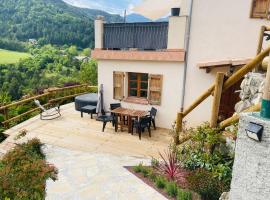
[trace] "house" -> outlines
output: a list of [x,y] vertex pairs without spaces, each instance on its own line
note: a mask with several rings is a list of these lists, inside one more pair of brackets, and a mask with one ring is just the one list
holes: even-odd
[[30,44],[35,45],[39,44],[37,43],[39,42],[35,39],[30,39],[28,40]]
[[88,62],[92,59],[90,57],[86,56],[75,56],[74,58],[79,61],[84,62]]
[[[126,107],[146,110],[153,106],[158,109],[157,123],[159,127],[170,128],[178,111],[188,106],[213,83],[217,72],[223,72],[229,75],[244,65],[257,54],[258,39],[260,30],[262,25],[269,25],[268,15],[270,0],[226,0],[221,1],[211,0],[181,0],[181,11],[179,15],[170,17],[168,22],[117,24],[106,24],[100,16],[95,22],[95,48],[92,52],[92,57],[98,60],[98,82],[104,84],[106,106],[112,102],[120,102]],[[194,126],[210,119],[212,100],[211,96],[187,116],[188,125]],[[220,110],[220,115],[225,118],[230,116],[234,111],[234,105],[239,100],[235,91],[239,89],[240,82],[222,95]]]

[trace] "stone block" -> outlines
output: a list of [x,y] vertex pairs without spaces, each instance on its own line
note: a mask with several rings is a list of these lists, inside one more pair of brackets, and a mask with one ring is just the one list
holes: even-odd
[[[259,200],[270,199],[270,133],[270,120],[260,118],[258,113],[242,113],[239,124],[239,129],[236,144],[235,155],[235,159],[233,169],[233,175],[230,194],[229,197],[230,200]],[[263,134],[261,142],[256,141],[249,138],[246,133],[246,129],[250,121],[264,126]]]

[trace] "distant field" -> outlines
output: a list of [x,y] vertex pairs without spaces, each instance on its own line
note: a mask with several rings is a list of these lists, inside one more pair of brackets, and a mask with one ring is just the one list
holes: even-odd
[[0,49],[0,64],[12,64],[17,62],[21,59],[27,58],[31,56],[31,55],[27,53],[23,53],[14,51],[11,51]]

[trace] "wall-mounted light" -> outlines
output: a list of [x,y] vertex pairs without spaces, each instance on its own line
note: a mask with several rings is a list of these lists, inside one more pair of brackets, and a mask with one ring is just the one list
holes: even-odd
[[248,126],[245,131],[246,131],[247,136],[252,139],[257,141],[261,141],[262,139],[263,128],[265,128],[262,125],[254,123],[255,122],[249,122]]

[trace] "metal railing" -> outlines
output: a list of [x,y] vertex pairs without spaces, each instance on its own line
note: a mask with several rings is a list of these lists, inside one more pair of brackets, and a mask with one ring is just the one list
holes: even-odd
[[104,24],[104,45],[103,43],[105,49],[126,49],[133,48],[147,50],[167,49],[168,35],[168,22],[149,22],[145,23],[114,23]]

